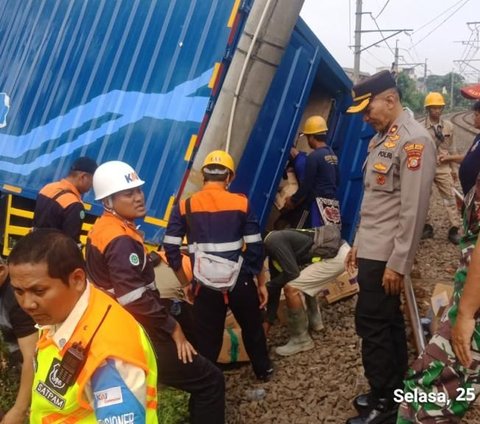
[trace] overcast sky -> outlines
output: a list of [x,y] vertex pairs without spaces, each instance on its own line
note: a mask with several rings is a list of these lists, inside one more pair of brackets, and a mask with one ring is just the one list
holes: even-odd
[[[462,73],[470,82],[480,80],[480,50],[479,37],[480,25],[467,25],[467,22],[480,22],[480,0],[363,0],[363,12],[371,12],[380,29],[413,29],[409,36],[402,33],[388,40],[389,47],[384,42],[361,53],[361,71],[374,73],[378,67],[389,67],[394,60],[394,51],[397,38],[400,58],[399,63],[424,63],[426,58],[428,73],[443,75],[453,70]],[[320,40],[343,67],[353,67],[353,50],[348,47],[354,44],[356,0],[305,0],[301,15]],[[383,39],[380,33],[363,33],[362,38],[362,48]],[[377,30],[375,22],[370,15],[364,13],[362,21],[362,30]],[[452,61],[462,59],[478,59],[468,63],[479,71]],[[416,74],[422,77],[424,67],[416,66]],[[384,32],[384,36],[392,34]]]

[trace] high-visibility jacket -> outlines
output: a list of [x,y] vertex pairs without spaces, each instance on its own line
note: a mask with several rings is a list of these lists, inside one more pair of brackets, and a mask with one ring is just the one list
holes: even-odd
[[155,345],[156,341],[170,340],[171,335],[177,323],[170,315],[161,300],[160,294],[155,285],[155,274],[151,259],[147,252],[143,242],[143,237],[132,224],[109,212],[105,212],[95,223],[88,234],[86,252],[87,271],[92,282],[103,289],[109,291],[116,298],[118,302],[128,310],[145,329]]
[[80,193],[75,186],[66,179],[48,184],[41,189],[37,197],[33,225],[36,228],[54,228],[63,232],[71,237],[78,242],[85,213]]
[[182,256],[180,250],[183,238],[187,234],[192,264],[194,260],[193,254],[194,248],[216,255],[235,262],[243,255],[242,273],[256,275],[262,270],[264,256],[263,245],[258,222],[254,214],[250,209],[248,200],[244,195],[229,192],[219,185],[207,183],[200,192],[195,193],[190,199],[191,212],[188,226],[186,218],[186,204],[184,199],[173,209],[163,242],[164,248],[170,265],[176,272],[182,265]]
[[[37,346],[30,418],[31,422],[37,424],[50,424],[97,423],[96,413],[85,395],[86,385],[109,358],[120,360],[144,370],[146,377],[146,401],[144,407],[147,424],[157,424],[157,370],[155,356],[145,333],[132,316],[110,297],[98,289],[91,287],[89,302],[86,310],[69,339],[61,350],[52,339],[42,334]],[[58,377],[59,363],[69,347],[79,341],[84,348],[91,341],[92,343],[88,352],[87,360],[75,382],[68,388]],[[125,401],[125,392],[121,392],[121,387],[112,387],[111,389],[93,393],[93,400],[99,411],[102,406],[111,403]],[[124,422],[138,422],[133,414],[125,413]],[[111,307],[103,322],[101,321],[107,310],[109,304]],[[97,334],[93,335],[98,328]]]

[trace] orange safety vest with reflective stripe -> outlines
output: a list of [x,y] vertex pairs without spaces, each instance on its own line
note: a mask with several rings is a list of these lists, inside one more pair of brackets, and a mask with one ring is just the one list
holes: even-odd
[[[134,318],[110,297],[92,285],[87,309],[78,323],[69,341],[61,349],[49,338],[42,334],[37,346],[30,418],[31,422],[37,424],[54,424],[97,423],[95,413],[84,393],[85,387],[95,372],[107,358],[118,359],[143,369],[146,375],[146,424],[157,424],[157,371],[155,355],[144,331]],[[76,381],[68,388],[56,377],[60,362],[67,349],[75,342],[80,342],[83,347],[87,346],[97,328],[99,328],[93,339],[85,364]],[[102,324],[98,327],[110,304],[111,307]]]

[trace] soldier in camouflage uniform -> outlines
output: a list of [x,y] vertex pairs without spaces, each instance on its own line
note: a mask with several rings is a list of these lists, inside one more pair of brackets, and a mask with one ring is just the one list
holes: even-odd
[[[414,363],[408,373],[405,382],[405,392],[401,395],[405,398],[405,394],[416,395],[416,401],[403,401],[399,410],[397,424],[416,423],[458,423],[480,392],[480,300],[478,294],[478,281],[480,277],[480,245],[475,249],[474,262],[470,263],[480,229],[480,178],[478,178],[476,184],[465,197],[464,234],[460,243],[462,257],[455,275],[455,283],[453,304],[443,318],[438,331],[433,337],[423,353]],[[419,400],[423,394],[427,401]],[[465,295],[461,297],[465,288]]]

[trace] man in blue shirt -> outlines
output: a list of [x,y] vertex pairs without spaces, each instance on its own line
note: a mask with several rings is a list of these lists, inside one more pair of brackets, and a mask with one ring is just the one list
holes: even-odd
[[[293,209],[304,203],[310,215],[309,227],[317,227],[328,224],[340,224],[340,218],[339,203],[337,199],[337,188],[339,181],[338,159],[331,147],[326,144],[327,133],[328,129],[324,118],[316,114],[306,120],[302,134],[306,136],[309,146],[314,150],[306,157],[304,174],[299,179],[299,188],[295,194],[286,199],[285,208]],[[297,173],[299,168],[295,163],[304,159],[300,153],[294,157],[294,166]],[[305,227],[300,221],[299,227]]]

